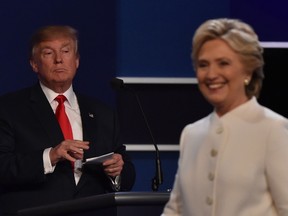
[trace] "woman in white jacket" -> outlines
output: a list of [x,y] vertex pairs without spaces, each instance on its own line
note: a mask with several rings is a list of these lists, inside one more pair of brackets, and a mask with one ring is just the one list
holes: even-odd
[[288,120],[282,116],[261,105],[257,101],[262,85],[263,76],[263,50],[259,44],[258,37],[251,26],[239,20],[222,18],[205,21],[196,31],[193,40],[192,59],[198,81],[200,91],[210,104],[214,106],[214,111],[206,117],[192,124],[187,125],[182,132],[180,140],[180,155],[178,163],[178,169],[170,198],[163,211],[162,216],[182,215],[189,216],[288,216]]

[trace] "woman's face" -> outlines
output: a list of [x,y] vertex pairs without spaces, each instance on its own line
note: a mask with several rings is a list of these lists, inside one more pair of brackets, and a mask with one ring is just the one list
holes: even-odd
[[196,73],[198,81],[198,85],[200,90],[209,103],[211,103],[214,107],[219,116],[221,116],[247,101],[248,99],[245,93],[245,87],[244,80],[247,79],[250,81],[250,77],[247,73],[242,62],[241,62],[239,54],[233,51],[229,45],[224,40],[218,39],[214,39],[204,43],[199,52],[196,64]]

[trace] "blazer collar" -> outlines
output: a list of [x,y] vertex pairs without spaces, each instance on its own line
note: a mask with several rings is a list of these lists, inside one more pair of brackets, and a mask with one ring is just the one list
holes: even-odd
[[41,88],[39,83],[32,87],[31,91],[30,102],[31,108],[39,120],[40,123],[47,135],[47,136],[51,142],[51,146],[53,147],[57,145],[62,139],[63,141],[63,136],[61,130],[54,113],[46,97]]

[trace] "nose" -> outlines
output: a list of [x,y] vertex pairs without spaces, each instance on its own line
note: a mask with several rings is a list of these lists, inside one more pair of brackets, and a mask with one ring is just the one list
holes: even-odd
[[61,53],[56,53],[55,56],[55,64],[62,64],[63,63],[63,59],[61,55]]
[[217,77],[218,71],[217,73],[218,69],[217,66],[213,65],[210,65],[207,69],[206,77],[207,76],[209,78],[213,78]]

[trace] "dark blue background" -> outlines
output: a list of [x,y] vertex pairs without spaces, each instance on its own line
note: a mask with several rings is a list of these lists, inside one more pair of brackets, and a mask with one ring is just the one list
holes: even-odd
[[[115,76],[130,77],[194,77],[190,59],[191,45],[191,39],[196,28],[204,21],[209,18],[226,17],[240,18],[251,24],[259,35],[261,41],[288,41],[287,21],[288,17],[286,1],[239,0],[235,1],[229,0],[129,0],[40,0],[2,0],[0,10],[0,24],[1,28],[0,39],[1,43],[0,54],[0,94],[27,86],[35,82],[36,78],[30,67],[28,59],[28,41],[35,29],[43,25],[60,24],[71,25],[80,31],[80,67],[75,82],[75,88],[82,92],[99,98],[114,105],[114,93],[109,84],[110,79]],[[151,190],[151,179],[154,175],[154,152],[131,152],[137,169],[137,181],[133,190]],[[178,152],[163,152],[164,183],[159,190],[171,189],[177,165]],[[165,123],[156,129],[165,129]],[[153,109],[152,103],[147,109]],[[127,118],[134,118],[134,116],[127,116]]]

